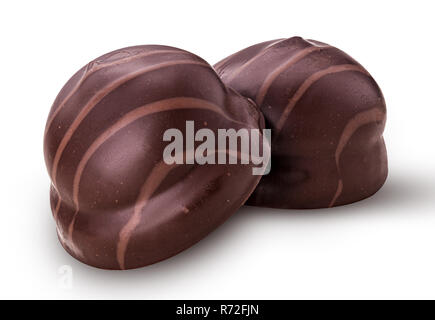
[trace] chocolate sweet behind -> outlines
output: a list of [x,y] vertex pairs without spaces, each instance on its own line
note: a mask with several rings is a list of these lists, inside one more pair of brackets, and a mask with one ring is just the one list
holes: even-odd
[[321,42],[294,37],[260,43],[240,51],[222,60],[214,66],[224,83],[255,101],[260,108],[266,120],[266,127],[272,129],[272,164],[270,174],[263,177],[247,203],[252,205],[281,208],[321,208],[348,204],[368,197],[380,189],[387,177],[387,156],[384,141],[382,136],[386,119],[386,108],[384,99],[380,89],[368,72],[357,62],[341,50]]
[[[172,256],[196,243],[223,222],[243,204],[257,185],[260,177],[252,174],[253,165],[167,164],[163,161],[163,149],[169,143],[162,140],[165,129],[173,128],[184,132],[187,119],[194,121],[195,129],[206,128],[216,131],[220,128],[264,128],[264,119],[254,104],[225,86],[210,65],[200,58],[186,51],[166,46],[149,45],[126,48],[101,56],[78,71],[65,85],[55,100],[48,118],[44,141],[45,160],[51,179],[51,206],[61,244],[70,254],[85,263],[96,267],[110,269],[126,269],[144,266]],[[186,159],[191,156],[185,152],[182,156]]]

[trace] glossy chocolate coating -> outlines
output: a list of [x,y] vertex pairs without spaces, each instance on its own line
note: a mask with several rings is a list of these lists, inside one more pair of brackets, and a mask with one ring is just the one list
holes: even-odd
[[215,65],[215,69],[226,84],[257,103],[264,115],[267,127],[272,129],[272,164],[270,174],[263,177],[247,203],[251,205],[281,208],[322,208],[348,204],[368,197],[376,192],[383,184],[387,176],[387,156],[384,141],[382,136],[386,119],[386,108],[384,99],[380,89],[368,72],[357,62],[343,51],[321,42],[294,37],[293,38],[270,41],[251,46],[228,57]]
[[65,85],[55,100],[48,118],[44,141],[44,151],[47,168],[51,178],[51,205],[60,241],[69,254],[87,264],[104,269],[129,269],[148,265],[172,256],[194,244],[222,223],[244,203],[261,178],[252,174],[252,165],[207,165],[187,164],[169,165],[163,162],[163,149],[169,143],[162,140],[165,129],[176,128],[184,133],[186,120],[194,120],[196,129],[208,128],[216,132],[218,128],[264,128],[264,120],[256,105],[224,85],[211,66],[195,55],[173,47],[150,45],[121,49],[99,57],[78,71]]

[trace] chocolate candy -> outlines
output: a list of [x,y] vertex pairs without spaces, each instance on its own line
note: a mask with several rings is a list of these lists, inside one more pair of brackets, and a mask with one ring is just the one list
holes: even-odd
[[[186,51],[166,46],[149,45],[126,48],[101,56],[78,71],[65,85],[55,100],[48,118],[44,141],[45,160],[51,179],[51,205],[60,242],[71,255],[83,262],[96,267],[110,269],[126,269],[144,266],[167,258],[193,245],[223,222],[243,204],[258,183],[260,176],[252,174],[253,164],[167,164],[163,159],[163,151],[168,142],[163,141],[164,132],[171,127],[185,132],[186,121],[194,121],[196,129],[207,128],[214,132],[222,128],[251,128],[262,129],[265,121],[255,105],[224,85],[210,65],[200,58]],[[187,160],[191,156],[186,149],[182,156]]]
[[344,52],[327,44],[294,36],[293,38],[264,42],[244,49],[226,58],[214,66],[224,83],[256,102],[265,116],[267,127],[272,129],[272,165],[270,174],[262,178],[259,185],[247,202],[251,205],[282,208],[322,208],[348,204],[368,197],[376,192],[383,184],[387,176],[387,155],[382,135],[386,119],[386,108],[384,99],[380,89],[368,72],[358,63]]

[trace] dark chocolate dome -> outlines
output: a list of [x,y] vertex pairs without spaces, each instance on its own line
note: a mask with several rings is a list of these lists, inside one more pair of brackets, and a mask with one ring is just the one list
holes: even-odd
[[243,204],[256,186],[261,176],[252,175],[252,165],[202,165],[190,164],[168,165],[163,160],[164,143],[162,139],[164,131],[175,127],[184,132],[186,120],[193,120],[198,130],[202,127],[215,131],[219,128],[259,128],[264,125],[264,119],[255,105],[224,85],[210,65],[194,54],[171,47],[151,45],[120,49],[96,59],[78,71],[65,85],[55,100],[48,118],[44,141],[45,160],[52,181],[51,192],[51,205],[61,243],[70,254],[89,265],[109,269],[126,269],[144,266],[169,257],[193,245],[223,222]]
[[228,57],[214,66],[224,83],[257,103],[266,118],[266,127],[272,128],[272,162],[270,174],[262,178],[257,188],[247,203],[252,205],[281,208],[322,208],[348,204],[370,196],[380,189],[387,177],[387,154],[382,134],[384,129],[386,118],[386,108],[384,99],[380,89],[369,73],[357,62],[343,51],[321,42],[294,37],[293,38],[270,41],[251,46]]

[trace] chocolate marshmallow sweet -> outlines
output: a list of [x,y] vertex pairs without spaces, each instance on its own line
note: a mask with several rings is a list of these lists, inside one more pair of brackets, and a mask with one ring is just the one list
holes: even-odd
[[[47,168],[51,179],[51,206],[60,242],[70,254],[86,264],[105,269],[131,269],[151,264],[170,257],[191,246],[204,237],[222,223],[244,203],[258,183],[260,176],[251,174],[254,164],[167,164],[163,158],[163,150],[168,143],[163,138],[165,131],[172,128],[184,131],[187,121],[194,121],[196,128],[207,128],[215,132],[219,129],[264,128],[264,120],[256,105],[225,86],[210,65],[194,54],[169,46],[145,45],[117,50],[99,57],[78,71],[65,85],[55,100],[48,117],[44,139],[44,151]],[[182,156],[186,161],[193,156],[186,148]],[[216,153],[228,153],[228,149],[215,149]]]
[[280,208],[322,208],[348,204],[370,196],[380,189],[387,177],[387,154],[382,134],[384,129],[386,118],[386,105],[380,89],[369,73],[357,62],[343,51],[322,42],[295,37],[260,43],[240,51],[220,61],[214,67],[226,85],[255,101],[265,116],[267,127],[272,129],[272,165],[270,174],[263,177],[247,203],[251,205]]

